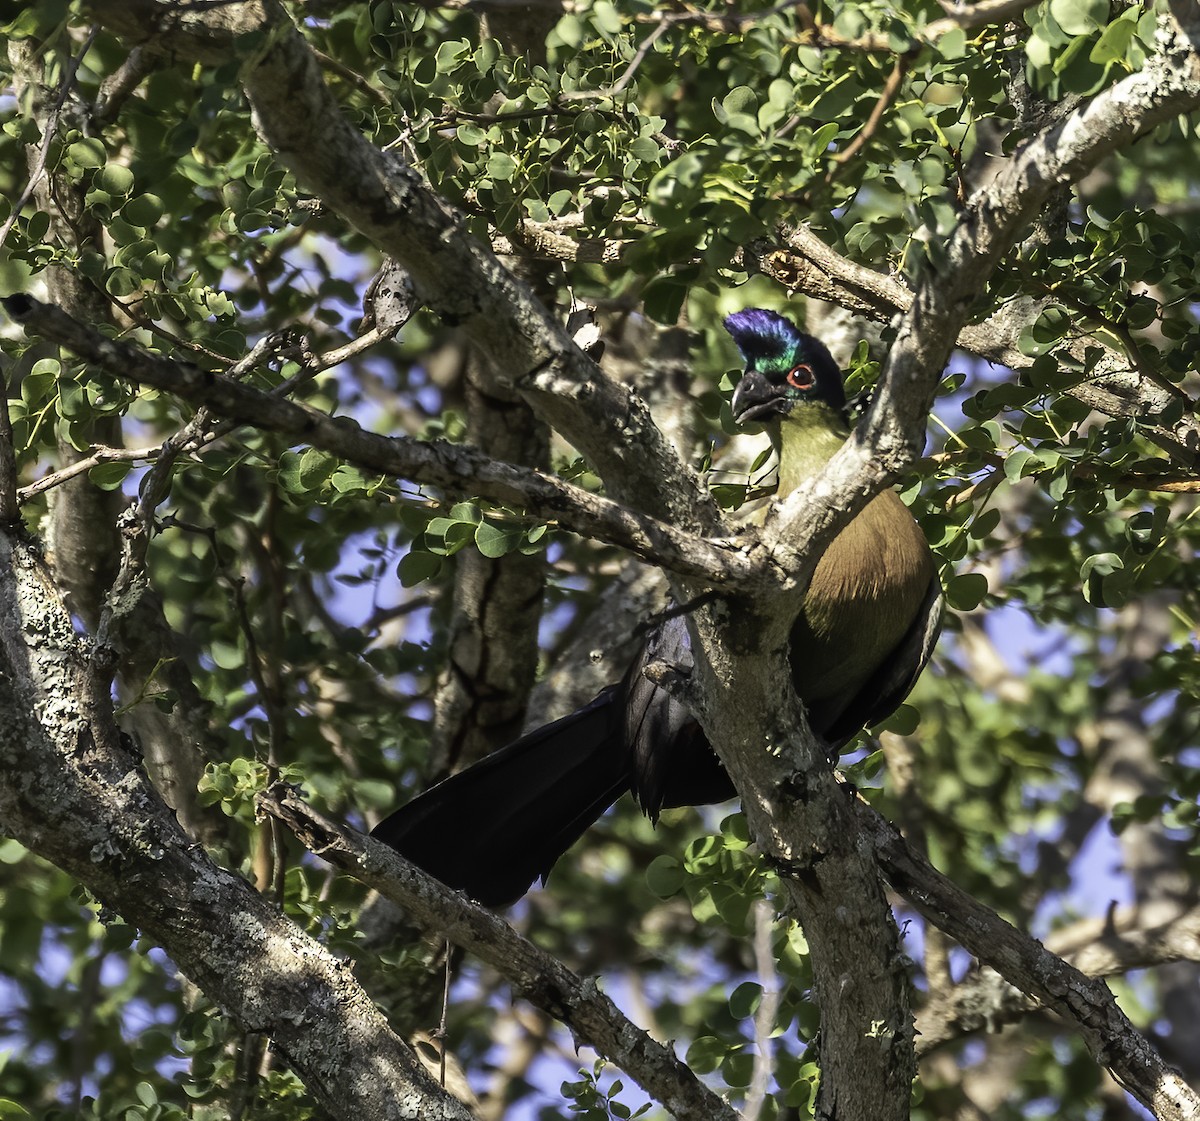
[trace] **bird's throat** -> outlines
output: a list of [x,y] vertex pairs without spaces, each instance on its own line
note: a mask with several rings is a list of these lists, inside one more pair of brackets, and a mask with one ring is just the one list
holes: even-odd
[[848,433],[840,416],[832,409],[821,403],[798,405],[781,421],[778,441],[779,463],[779,481],[777,495],[782,498],[820,472],[844,442]]

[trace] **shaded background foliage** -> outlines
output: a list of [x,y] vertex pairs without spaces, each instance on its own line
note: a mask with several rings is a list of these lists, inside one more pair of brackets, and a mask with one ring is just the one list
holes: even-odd
[[[991,166],[1058,109],[1139,67],[1155,36],[1150,6],[1050,0],[1004,26],[926,30],[945,14],[935,4],[748,5],[742,9],[587,2],[511,15],[378,2],[296,6],[295,12],[354,125],[378,145],[396,147],[564,312],[577,300],[596,306],[612,372],[635,383],[732,506],[770,480],[770,466],[740,448],[718,391],[736,360],[718,325],[725,312],[755,303],[809,316],[862,387],[871,383],[890,328],[851,327],[751,267],[784,225],[801,221],[837,253],[880,272],[911,278],[938,264],[938,243]],[[1017,372],[961,353],[946,371],[925,457],[904,491],[936,551],[954,611],[934,665],[880,743],[868,742],[846,768],[866,797],[907,829],[956,882],[1020,926],[1048,936],[1117,901],[1163,920],[1192,907],[1197,840],[1196,475],[1153,436],[1190,411],[1197,351],[1196,139],[1183,119],[1110,161],[1052,209],[995,275],[975,320],[1026,307]],[[598,612],[632,621],[663,603],[661,591],[613,584],[633,562],[532,512],[461,502],[238,427],[177,463],[149,551],[151,577],[207,715],[198,789],[205,839],[342,955],[408,1034],[437,1025],[440,948],[405,933],[354,884],[277,847],[252,807],[269,774],[292,776],[327,811],[365,826],[443,769],[449,726],[434,715],[463,615],[453,590],[466,565],[526,558],[545,597],[511,624],[539,635],[538,688],[556,713],[620,669],[588,662]],[[139,85],[104,112],[104,80],[128,62],[126,47],[102,31],[87,50],[48,153],[55,198],[26,202],[5,244],[5,288],[38,290],[51,266],[85,279],[107,300],[111,324],[159,351],[220,371],[270,335],[277,345],[241,375],[261,389],[298,377],[294,397],[379,430],[461,441],[481,438],[471,412],[471,357],[451,325],[419,313],[401,332],[313,376],[306,362],[360,334],[363,292],[382,263],[370,244],[304,193],[255,133],[235,69],[149,64]],[[739,1102],[765,1033],[775,1066],[764,1115],[806,1116],[817,1072],[805,1053],[817,1025],[803,935],[754,906],[776,891],[730,807],[667,815],[657,830],[622,803],[514,914],[524,932],[606,987]],[[313,1116],[302,1088],[257,1040],[241,1038],[135,931],[97,909],[56,870],[7,841],[0,845],[0,1113],[124,1117]],[[996,1035],[951,1029],[923,1063],[915,1116],[1119,1118],[1131,1107],[1055,1023],[1029,1015]],[[641,1102],[583,1059],[540,1013],[509,1005],[495,976],[466,962],[453,992],[448,1047],[471,1077],[483,1115],[560,1116],[563,1093],[584,1116],[624,1116]],[[153,449],[191,416],[167,394],[136,390],[6,330],[1,346],[23,483],[103,444],[102,422],[119,420],[119,447]],[[46,112],[88,25],[76,4],[35,4],[9,18],[0,174],[6,199],[20,195]],[[1200,1012],[1194,964],[1179,962],[1119,981],[1122,1003],[1197,1084]],[[1103,416],[1071,393],[1095,377],[1106,347],[1123,355],[1133,376],[1184,389],[1164,415]],[[934,1002],[972,967],[900,905],[916,986]],[[97,492],[135,494],[150,454],[98,462],[87,474]],[[121,700],[131,709],[181,703],[163,667]],[[550,444],[553,469],[588,486],[600,485],[571,448]],[[70,196],[104,236],[72,239],[60,227]],[[28,496],[26,523],[49,530],[56,490]],[[779,999],[769,1023],[754,1023],[765,989]]]

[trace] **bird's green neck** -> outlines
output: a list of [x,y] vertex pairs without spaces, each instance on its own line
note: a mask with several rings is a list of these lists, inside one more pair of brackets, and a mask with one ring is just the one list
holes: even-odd
[[780,422],[778,436],[775,440],[779,455],[779,472],[778,497],[784,497],[806,480],[818,474],[846,439],[848,431],[842,418],[835,410],[824,404],[815,402],[796,405]]

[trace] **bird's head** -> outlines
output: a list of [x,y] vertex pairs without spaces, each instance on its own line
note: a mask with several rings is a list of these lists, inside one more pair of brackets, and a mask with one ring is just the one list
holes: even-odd
[[741,353],[746,367],[732,398],[733,417],[738,424],[788,418],[800,411],[827,411],[832,424],[844,418],[846,399],[840,371],[826,348],[818,339],[799,330],[789,319],[770,310],[751,308],[734,313],[725,319],[724,324]]

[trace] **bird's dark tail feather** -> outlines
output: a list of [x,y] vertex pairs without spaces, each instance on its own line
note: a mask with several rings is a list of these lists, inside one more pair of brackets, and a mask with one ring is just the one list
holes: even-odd
[[620,686],[604,689],[589,705],[517,740],[423,793],[378,824],[372,834],[444,883],[489,906],[505,905],[521,897],[539,877],[544,880],[555,862],[630,785],[630,758],[624,746]]

